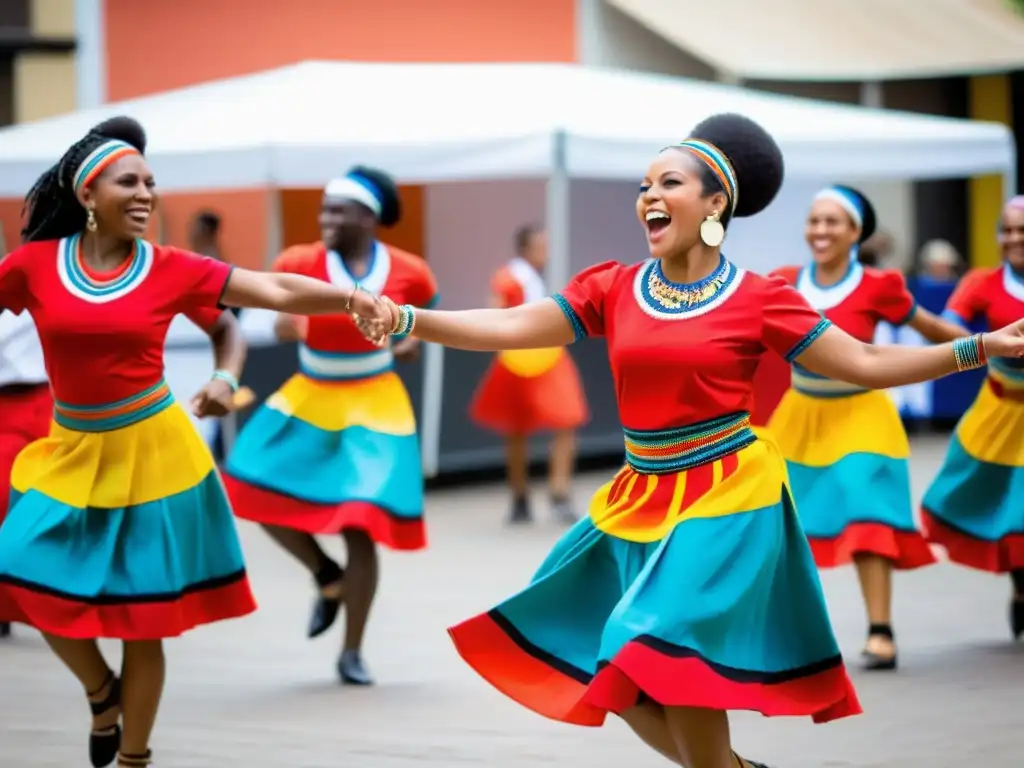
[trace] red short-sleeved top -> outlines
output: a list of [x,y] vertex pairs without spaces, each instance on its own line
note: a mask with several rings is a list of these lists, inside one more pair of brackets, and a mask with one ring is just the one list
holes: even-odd
[[79,248],[79,235],[57,241],[44,241],[25,244],[0,261],[0,309],[30,312],[38,330],[55,399],[75,407],[106,404],[133,396],[156,384],[164,375],[163,353],[167,329],[176,314],[184,314],[207,330],[220,317],[220,304],[232,267],[220,261],[175,248],[153,245],[140,239],[123,268],[108,276],[92,276],[83,269]]
[[783,267],[772,273],[795,287],[812,307],[820,311],[838,327],[850,335],[869,344],[874,338],[877,325],[884,322],[899,326],[908,323],[917,311],[916,301],[910,292],[900,271],[866,267],[852,259],[850,266],[845,276],[833,286],[821,286],[816,282],[813,267]]
[[1013,272],[1007,264],[1000,267],[971,269],[960,281],[947,303],[946,314],[964,323],[971,323],[978,320],[984,320],[994,330],[1013,323],[1024,317],[1024,279]]
[[782,279],[754,275],[726,261],[720,289],[708,300],[682,308],[667,308],[651,292],[652,281],[664,280],[658,260],[651,259],[630,266],[611,261],[589,268],[575,277],[564,291],[554,296],[579,337],[606,337],[621,421],[628,430],[659,430],[685,426],[753,408],[753,378],[761,356],[770,348],[792,361],[831,325]]
[[[1013,272],[1008,264],[1000,267],[972,269],[962,278],[948,301],[944,316],[965,325],[978,320],[984,320],[990,329],[994,330],[1013,323],[1024,317],[1024,279]],[[1018,384],[1024,384],[1024,361],[1013,358],[996,358],[989,361],[990,370],[995,370],[1004,377],[1008,377]]]
[[[364,289],[372,293],[387,296],[399,304],[409,304],[419,307],[429,307],[435,305],[438,299],[437,283],[432,272],[422,258],[388,245],[376,243],[369,270],[365,276],[356,280],[349,274],[340,256],[327,250],[322,242],[291,247],[280,254],[272,266],[273,271],[298,274],[329,282],[343,288],[352,288],[356,282]],[[347,314],[313,316],[309,318],[305,341],[306,346],[319,352],[356,354],[376,352],[380,349],[364,338]]]

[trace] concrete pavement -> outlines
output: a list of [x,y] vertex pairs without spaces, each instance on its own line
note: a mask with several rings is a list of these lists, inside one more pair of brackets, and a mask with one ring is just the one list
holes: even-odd
[[[507,530],[502,525],[506,499],[498,486],[432,492],[428,500],[432,542],[427,553],[407,555],[384,553],[382,590],[370,632],[367,657],[380,685],[366,690],[337,687],[333,671],[339,632],[310,643],[303,637],[311,590],[306,577],[255,528],[243,523],[243,538],[261,611],[247,619],[202,629],[169,644],[170,678],[155,742],[156,765],[177,768],[240,766],[251,768],[399,768],[403,766],[492,766],[496,768],[575,764],[597,768],[652,768],[666,763],[646,752],[617,721],[597,731],[553,724],[516,707],[475,677],[459,660],[445,634],[446,626],[486,607],[523,584],[561,530],[543,518],[531,529]],[[959,766],[1009,768],[1024,765],[1024,647],[1010,644],[1006,620],[1009,580],[976,574],[944,564],[896,578],[896,627],[901,649],[901,670],[894,675],[853,673],[867,714],[828,725],[739,714],[733,719],[737,745],[743,752],[780,768],[935,768]],[[84,747],[89,715],[78,686],[33,633],[18,627],[15,639],[0,646],[0,767],[69,768],[88,765]],[[822,576],[838,636],[853,665],[866,629],[855,577],[849,568]],[[920,495],[941,460],[945,439],[927,438],[915,442],[914,491]],[[577,482],[580,502],[606,478],[608,473],[582,476]]]

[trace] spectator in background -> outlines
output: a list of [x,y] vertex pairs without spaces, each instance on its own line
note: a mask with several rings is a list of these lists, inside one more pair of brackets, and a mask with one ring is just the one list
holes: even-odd
[[[212,211],[201,211],[194,216],[188,228],[188,250],[221,261],[225,260],[220,249],[220,216]],[[209,447],[219,466],[227,454],[228,445],[224,445],[224,420],[219,418],[213,429],[213,438]],[[226,417],[232,442],[236,426],[236,416],[230,414]],[[243,309],[233,306],[226,308],[237,317]]]
[[951,285],[957,282],[962,261],[961,256],[952,244],[945,240],[935,239],[929,241],[923,245],[919,253],[917,278],[920,283],[927,285],[943,284]]
[[199,254],[212,257],[222,261],[219,239],[221,230],[221,220],[219,215],[211,211],[199,211],[193,218],[189,232],[189,248]]

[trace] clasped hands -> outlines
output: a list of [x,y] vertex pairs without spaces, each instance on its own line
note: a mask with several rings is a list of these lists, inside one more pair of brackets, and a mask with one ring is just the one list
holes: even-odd
[[382,347],[387,344],[388,337],[398,325],[400,313],[397,305],[389,298],[372,294],[364,290],[356,290],[350,301],[349,314],[360,332],[370,341],[377,346]]

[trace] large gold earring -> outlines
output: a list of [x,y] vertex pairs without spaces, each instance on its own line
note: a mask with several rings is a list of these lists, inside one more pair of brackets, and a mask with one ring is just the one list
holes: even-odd
[[724,239],[725,233],[724,227],[719,220],[720,216],[719,212],[715,211],[704,220],[700,226],[700,236],[705,245],[712,248],[721,245]]
[[94,212],[92,208],[87,208],[87,216],[86,227],[88,231],[93,232],[97,231],[97,223]]

